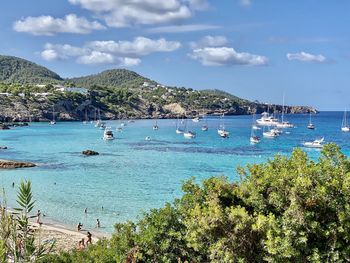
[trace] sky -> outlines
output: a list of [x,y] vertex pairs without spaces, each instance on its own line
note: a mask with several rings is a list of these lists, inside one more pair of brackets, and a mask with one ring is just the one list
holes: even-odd
[[221,89],[243,98],[270,103],[282,103],[283,93],[287,104],[313,106],[320,110],[343,110],[350,107],[350,6],[350,1],[346,0],[200,0],[16,0],[2,0],[0,4],[1,11],[0,22],[0,54],[16,56],[30,60],[51,69],[63,77],[72,77],[95,74],[107,69],[126,68],[166,85],[202,89]]

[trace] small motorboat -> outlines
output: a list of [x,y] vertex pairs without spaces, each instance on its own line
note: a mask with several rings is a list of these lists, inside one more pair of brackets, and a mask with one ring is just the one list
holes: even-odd
[[275,138],[279,136],[280,135],[273,130],[268,130],[270,131],[263,132],[263,136],[269,138]]
[[151,137],[150,136],[146,136],[145,139],[145,141],[151,141]]
[[186,131],[188,132],[184,132],[184,137],[186,138],[190,138],[191,139],[196,137],[196,133],[191,131]]
[[99,128],[102,130],[106,129],[106,125],[103,123],[102,123]]
[[114,136],[111,128],[109,127],[107,127],[104,132],[104,134],[103,139],[106,140],[114,140]]
[[261,128],[256,125],[253,125],[252,128],[254,130],[261,130]]
[[121,127],[117,127],[116,130],[118,132],[122,132],[123,130],[123,128]]
[[303,145],[304,147],[311,148],[323,148],[323,146],[324,138],[320,138],[322,139],[317,139],[311,142],[304,142]]
[[252,136],[250,137],[250,141],[252,144],[256,144],[259,143],[261,139],[259,138],[261,137],[256,136]]
[[49,125],[50,124],[51,125],[55,125],[56,123],[56,121],[50,121]]
[[208,131],[208,126],[207,125],[203,125],[201,129],[203,131]]
[[196,117],[192,119],[192,121],[198,123],[200,120],[200,118],[198,117]]
[[224,129],[219,129],[218,132],[219,136],[223,138],[228,138],[230,133]]
[[180,134],[184,133],[184,131],[180,129],[176,129],[176,134]]

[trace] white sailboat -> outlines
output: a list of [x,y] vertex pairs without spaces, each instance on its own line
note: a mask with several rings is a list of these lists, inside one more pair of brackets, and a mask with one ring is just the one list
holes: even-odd
[[342,125],[341,130],[344,132],[350,132],[350,128],[348,124],[347,115],[347,110],[345,109],[343,117]]
[[315,129],[315,125],[312,123],[311,116],[311,111],[309,114],[309,124],[307,126],[308,129],[314,130]]
[[55,125],[56,124],[55,117],[55,108],[53,104],[52,116],[53,114],[52,118],[52,122],[51,120],[49,124],[51,125]]
[[196,133],[189,130],[188,127],[188,123],[186,119],[185,130],[184,134],[183,132],[184,138],[192,139],[196,137]]
[[180,130],[179,123],[179,118],[177,118],[176,125],[176,134],[181,134],[185,132],[181,129]]
[[228,138],[229,137],[229,133],[230,132],[226,131],[224,121],[224,113],[220,118],[220,122],[219,124],[218,131],[217,131],[220,137],[224,138]]
[[322,139],[317,139],[313,141],[309,142],[304,142],[303,145],[304,147],[311,148],[323,148],[323,146],[324,138],[320,138]]
[[158,130],[159,128],[158,123],[157,125],[157,120],[156,118],[155,123],[153,126],[153,130]]
[[253,118],[251,132],[250,141],[252,144],[256,144],[260,142],[260,137],[258,137],[255,133],[255,129],[252,127],[256,126],[254,125],[255,121],[255,115],[254,113]]
[[284,119],[285,103],[285,97],[283,94],[283,102],[282,111],[281,122],[278,122],[276,125],[277,128],[293,128],[294,126],[293,124],[289,122]]
[[201,130],[204,131],[208,131],[208,125],[206,116],[204,116],[205,122],[203,126],[202,124]]

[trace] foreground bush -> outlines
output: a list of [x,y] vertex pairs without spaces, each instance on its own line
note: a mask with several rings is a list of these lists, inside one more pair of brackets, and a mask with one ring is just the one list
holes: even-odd
[[111,240],[101,242],[81,252],[75,251],[48,258],[42,262],[250,262],[350,262],[350,163],[337,146],[332,144],[325,147],[317,163],[308,159],[307,154],[297,148],[290,157],[278,156],[264,164],[249,166],[245,169],[240,169],[241,183],[230,183],[224,178],[211,178],[198,185],[192,179],[183,185],[184,194],[182,198],[162,208],[153,210],[136,223],[129,222],[116,225],[114,234]]

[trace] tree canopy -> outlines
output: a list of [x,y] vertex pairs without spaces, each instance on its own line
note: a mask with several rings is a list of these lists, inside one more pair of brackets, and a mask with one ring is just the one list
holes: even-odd
[[348,262],[350,258],[350,163],[348,158],[342,154],[338,146],[331,144],[325,146],[318,161],[310,160],[305,152],[297,148],[290,157],[278,156],[263,164],[255,164],[239,169],[241,182],[230,182],[224,177],[215,177],[204,180],[200,185],[193,179],[184,183],[183,188],[184,193],[182,197],[159,209],[154,209],[142,217],[139,221],[116,224],[114,236],[109,240],[103,240],[81,252],[79,251],[52,256],[43,262],[222,262]]

